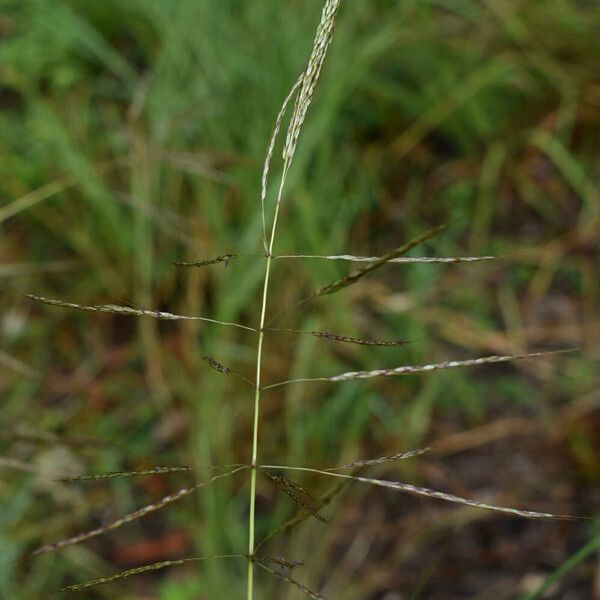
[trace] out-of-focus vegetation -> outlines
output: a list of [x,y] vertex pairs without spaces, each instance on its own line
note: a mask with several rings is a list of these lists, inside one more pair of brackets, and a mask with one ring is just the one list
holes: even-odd
[[[191,477],[178,474],[87,483],[58,483],[58,473],[95,473],[160,465],[193,465],[203,479],[209,464],[248,462],[251,452],[252,392],[240,380],[215,373],[201,359],[207,353],[252,379],[255,335],[202,324],[84,314],[34,304],[20,294],[25,291],[87,304],[125,304],[257,325],[263,259],[249,257],[200,269],[178,269],[171,262],[221,254],[262,252],[259,193],[262,161],[278,108],[307,58],[322,2],[283,0],[1,0],[0,5],[0,275],[2,279],[0,345],[0,596],[9,600],[49,598],[58,587],[147,563],[187,556],[240,553],[247,547],[247,473],[216,483],[190,498],[91,542],[31,560],[13,562],[25,552],[111,520],[183,486]],[[491,264],[391,265],[336,296],[293,309],[299,299],[347,272],[347,266],[319,260],[276,262],[269,311],[283,327],[412,340],[402,348],[341,347],[326,340],[275,332],[266,338],[266,381],[527,350],[578,347],[578,353],[506,366],[364,382],[296,385],[264,395],[260,457],[267,462],[324,467],[420,446],[435,439],[444,443],[436,456],[380,468],[377,473],[463,495],[555,512],[592,515],[598,482],[600,290],[599,256],[600,208],[600,6],[597,1],[461,0],[348,1],[343,3],[333,46],[298,149],[278,233],[277,254],[381,254],[433,225],[453,220],[449,231],[412,254],[449,256],[492,254],[502,257]],[[527,522],[356,486],[343,491],[324,512],[331,523],[308,522],[268,545],[268,554],[308,561],[296,577],[331,599],[532,598],[547,576],[560,573],[544,598],[600,598],[592,551],[594,530],[590,523]],[[236,560],[187,565],[88,590],[83,597],[176,600],[243,597],[245,564]],[[298,510],[267,481],[260,481],[258,538]],[[260,572],[260,598],[297,598],[301,592]],[[302,484],[318,494],[327,491],[328,481],[303,477]]]

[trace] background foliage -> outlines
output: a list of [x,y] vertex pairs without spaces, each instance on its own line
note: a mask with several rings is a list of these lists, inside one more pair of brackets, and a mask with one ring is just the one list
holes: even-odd
[[[176,475],[84,485],[58,483],[48,473],[104,471],[160,465],[205,465],[248,461],[251,443],[251,392],[237,379],[221,377],[200,360],[207,353],[252,378],[254,336],[210,326],[76,313],[32,304],[18,292],[27,291],[87,304],[123,303],[256,325],[263,263],[259,257],[188,271],[171,264],[221,253],[260,253],[260,171],[274,117],[310,51],[321,0],[158,0],[1,0],[0,5],[0,241],[1,311],[0,597],[37,600],[63,585],[158,560],[241,551],[246,543],[247,477],[243,474],[94,542],[26,562],[11,562],[26,550],[94,526],[159,498],[187,481]],[[381,0],[343,3],[334,43],[299,146],[276,245],[279,254],[381,254],[433,225],[453,220],[450,230],[414,254],[442,255],[495,254],[503,259],[481,265],[391,265],[337,296],[294,310],[295,301],[346,272],[346,265],[307,260],[276,263],[270,309],[283,326],[410,339],[412,344],[389,350],[341,346],[319,339],[271,334],[264,357],[268,381],[525,350],[579,347],[578,354],[508,366],[363,382],[289,387],[264,396],[261,450],[264,461],[326,466],[443,441],[445,449],[432,456],[377,471],[452,492],[555,512],[592,515],[598,482],[599,247],[600,7],[597,1]],[[353,486],[326,510],[330,525],[312,521],[272,545],[271,553],[309,562],[299,577],[329,598],[523,598],[554,572],[561,574],[546,598],[600,598],[593,551],[577,552],[595,539],[592,523],[531,523]],[[244,564],[214,561],[144,576],[89,591],[85,597],[177,600],[231,597],[243,588]],[[259,536],[297,510],[265,480],[259,491]],[[265,576],[260,579],[264,597],[295,598],[299,592]],[[302,479],[316,493],[327,490],[325,481]]]

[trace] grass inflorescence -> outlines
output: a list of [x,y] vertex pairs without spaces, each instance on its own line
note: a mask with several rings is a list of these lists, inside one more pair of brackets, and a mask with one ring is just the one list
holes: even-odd
[[[260,187],[254,197],[260,197],[241,217],[241,223],[231,224],[235,233],[229,239],[224,234],[212,244],[223,247],[213,256],[203,244],[192,241],[203,236],[202,223],[194,222],[194,228],[166,208],[156,213],[152,207],[143,205],[143,196],[151,190],[155,161],[180,168],[193,168],[216,186],[228,181],[222,165],[240,161],[238,156],[192,157],[174,151],[163,155],[152,151],[155,141],[147,142],[138,115],[142,114],[149,83],[148,80],[135,91],[135,101],[129,109],[127,135],[136,154],[126,166],[132,170],[131,196],[120,200],[136,208],[134,221],[135,248],[128,249],[127,235],[110,241],[136,253],[135,302],[151,306],[153,272],[171,264],[192,269],[173,269],[169,285],[174,291],[180,286],[179,277],[189,277],[188,310],[171,309],[166,302],[156,304],[166,309],[126,306],[109,302],[101,304],[51,299],[44,294],[24,294],[30,301],[55,307],[120,318],[134,318],[143,347],[142,353],[147,386],[152,390],[151,403],[160,410],[177,404],[169,395],[187,386],[186,394],[194,398],[198,420],[206,430],[214,429],[213,437],[197,435],[195,451],[199,459],[217,459],[210,468],[219,473],[198,483],[192,482],[118,518],[111,518],[96,528],[63,538],[54,530],[43,535],[58,540],[47,542],[28,554],[29,558],[48,554],[92,540],[136,521],[188,497],[202,494],[202,510],[212,517],[207,519],[200,543],[214,546],[215,532],[222,532],[224,544],[234,549],[233,553],[209,552],[204,556],[157,561],[61,588],[68,593],[113,584],[135,576],[196,563],[234,558],[238,584],[241,564],[245,572],[244,592],[249,600],[267,595],[270,583],[256,579],[260,568],[262,577],[271,576],[307,596],[322,599],[317,576],[312,578],[311,586],[303,582],[303,572],[289,573],[305,565],[310,568],[312,555],[298,558],[277,558],[265,553],[265,546],[277,538],[295,541],[294,529],[306,521],[316,520],[315,526],[330,527],[331,519],[323,515],[333,500],[341,497],[350,485],[367,483],[370,487],[462,505],[467,508],[536,520],[569,519],[560,514],[504,506],[504,499],[475,499],[386,477],[367,476],[367,472],[428,454],[436,445],[411,450],[412,440],[404,450],[389,447],[388,454],[375,458],[351,458],[365,455],[364,447],[382,442],[381,438],[369,439],[363,447],[357,434],[348,445],[353,455],[346,457],[341,466],[322,468],[315,448],[314,457],[306,456],[306,437],[321,426],[323,434],[318,444],[346,447],[344,434],[339,435],[331,421],[333,412],[329,406],[301,405],[308,398],[307,383],[323,382],[322,388],[335,399],[337,393],[346,402],[336,414],[358,415],[349,431],[360,431],[366,402],[356,400],[359,380],[386,379],[398,375],[419,375],[444,370],[452,374],[466,368],[518,361],[530,364],[526,359],[537,359],[539,374],[527,369],[546,384],[551,363],[546,357],[562,352],[553,349],[573,344],[573,335],[565,333],[559,345],[545,344],[544,331],[529,332],[515,315],[516,298],[505,290],[503,298],[504,316],[516,334],[510,339],[456,318],[457,312],[437,313],[418,317],[424,322],[430,319],[453,344],[474,353],[475,358],[427,362],[415,349],[411,360],[390,357],[383,352],[403,352],[409,341],[418,337],[412,329],[405,339],[387,335],[386,326],[398,333],[394,319],[403,324],[407,294],[380,294],[375,286],[369,286],[375,271],[393,273],[401,264],[414,268],[418,280],[407,278],[406,284],[422,288],[429,275],[423,274],[435,265],[454,264],[458,270],[494,262],[494,252],[477,255],[484,240],[490,235],[490,211],[483,206],[476,213],[467,256],[460,256],[445,225],[430,228],[415,222],[405,229],[401,245],[396,239],[375,256],[346,253],[340,231],[349,228],[354,212],[352,200],[342,209],[345,199],[322,195],[333,208],[319,245],[324,252],[340,252],[335,254],[302,254],[306,246],[290,243],[302,239],[302,243],[310,243],[310,224],[315,222],[307,190],[302,190],[295,180],[296,173],[306,168],[317,147],[328,146],[327,140],[315,134],[324,125],[324,112],[312,131],[308,107],[332,99],[314,95],[333,39],[340,0],[326,0],[306,67],[300,73],[286,95],[282,85],[277,97],[285,97],[279,112],[274,104],[268,108],[276,120],[267,144]],[[450,95],[442,93],[437,103],[417,116],[414,125],[396,139],[389,141],[388,155],[406,157],[412,149],[418,148],[431,130],[438,128],[472,96],[485,92],[487,87],[513,77],[506,65],[516,59],[512,51],[505,53],[498,64],[465,80],[465,88]],[[595,216],[597,197],[584,169],[578,168],[564,148],[564,139],[546,131],[537,131],[531,136],[531,144],[551,160],[570,185],[582,196],[586,215]],[[40,205],[45,226],[61,228],[68,216],[42,204],[53,195],[69,191],[78,182],[78,177],[61,178],[1,210],[0,222]],[[54,484],[74,484],[82,481],[115,483],[133,478],[149,478],[162,490],[162,476],[180,475],[189,477],[199,467],[168,466],[132,467],[96,474],[74,475],[53,481]],[[328,304],[338,292],[355,293],[360,303],[371,303],[361,318],[373,319],[372,313],[390,311],[389,323],[378,326],[373,335],[350,335],[343,328],[356,328],[340,315],[332,314]],[[109,297],[124,296],[130,282],[114,265],[112,258],[84,236],[71,233],[70,243],[102,274],[104,288],[110,290]],[[581,225],[588,233],[577,240],[561,240],[546,255],[543,269],[531,284],[530,299],[540,298],[549,287],[549,278],[560,269],[559,257],[578,244],[586,244],[593,238],[593,217]],[[556,118],[567,123],[575,115],[574,100],[564,90],[569,73],[547,57],[542,47],[527,57],[561,91],[568,104]],[[89,191],[103,223],[119,223],[121,214],[105,203],[104,192],[94,179],[109,170],[123,167],[111,161],[87,169]],[[477,186],[483,197],[489,197],[501,165],[509,150],[504,141],[496,141],[489,148]],[[229,393],[232,378],[221,378],[225,382],[207,383],[214,373],[193,372],[188,382],[182,373],[188,368],[193,371],[202,361],[222,375],[233,375],[253,387],[253,401],[245,403],[240,398],[249,398]],[[154,223],[161,236],[160,243],[184,244],[190,260],[162,260],[147,223]],[[271,334],[280,334],[278,338],[293,338],[292,334],[304,335],[289,373],[281,365],[288,356]],[[284,439],[304,462],[291,460],[291,454],[275,464],[266,459],[274,439]],[[227,527],[233,513],[224,508],[226,497],[243,497],[246,527]],[[106,367],[85,364],[72,388],[59,388],[62,395],[94,383],[94,378]],[[28,379],[41,382],[40,385],[55,384],[44,381],[39,370],[6,354],[5,363]],[[96,53],[111,65],[112,72],[130,77],[128,65],[112,54],[97,40]],[[167,353],[159,342],[163,321],[179,326],[187,346],[173,336]],[[394,30],[386,28],[356,68],[369,71],[371,56],[386,46]],[[314,339],[329,342],[340,355],[323,359],[323,365],[310,353]],[[197,292],[201,284],[229,281],[227,291],[216,298],[200,298]],[[530,185],[523,184],[523,194],[532,207],[552,220],[552,209],[542,205]],[[228,213],[219,213],[215,203],[197,211],[218,230]],[[494,7],[495,18],[505,24],[517,47],[523,48],[523,39],[512,25],[511,16]],[[283,400],[290,415],[286,415],[286,439],[280,429],[272,432],[278,401]],[[319,154],[319,169],[325,173],[323,182],[335,178],[327,172],[326,164],[346,160],[345,155]],[[67,435],[50,438],[31,436],[26,442],[84,446],[86,443],[71,444]],[[320,304],[325,315],[336,321],[331,327],[338,333],[322,329],[321,317],[313,320],[312,304]],[[263,519],[273,498],[284,498],[282,509],[271,511],[276,524],[269,529]],[[250,321],[252,294],[262,280],[258,320]],[[442,256],[409,256],[418,246],[427,245],[442,250]],[[246,453],[241,462],[230,460],[232,439],[245,441],[241,445]],[[293,274],[289,266],[319,261],[315,274],[309,281],[302,265]],[[381,398],[369,398],[382,421],[391,413]],[[465,164],[458,163],[439,177],[445,182],[464,172]],[[302,327],[271,326],[278,318],[298,318]],[[250,432],[235,421],[240,414],[246,416],[251,403]],[[330,263],[359,263],[343,276]],[[475,111],[473,127],[485,127],[485,111]],[[221,578],[227,585],[232,582],[216,568],[206,570],[207,577]],[[322,480],[334,480],[334,485],[323,493],[313,491]],[[221,335],[224,361],[217,360],[212,353]],[[232,335],[247,336],[255,347],[255,353]],[[338,71],[326,72],[332,79],[346,77],[340,71],[340,58],[335,61]],[[342,103],[333,101],[328,114],[339,114]],[[245,486],[232,480],[239,473],[249,476]],[[298,254],[279,254],[275,250],[284,245]],[[0,464],[19,469],[25,464],[10,460]],[[122,365],[130,358],[117,357],[107,365]],[[172,383],[166,375],[173,368],[179,369]],[[416,180],[411,192],[418,196],[422,189]],[[291,216],[302,222],[303,228],[285,220]],[[196,352],[197,335],[201,331],[201,353]],[[210,186],[202,191],[222,200]],[[175,432],[171,438],[178,439],[177,427],[184,427],[174,418]],[[349,14],[363,15],[362,9],[348,8]],[[373,93],[391,94],[391,90],[373,88]],[[288,291],[286,279],[296,286],[293,294]],[[108,400],[96,390],[101,407]],[[305,417],[305,411],[314,411],[314,422]],[[77,152],[68,153],[69,160],[77,163]],[[524,91],[533,81],[519,80]],[[221,204],[238,201],[234,193]],[[545,350],[530,352],[527,347],[542,346]],[[214,407],[224,398],[227,403],[221,410]],[[173,185],[175,195],[186,186]],[[202,391],[195,389],[201,373]],[[31,468],[31,473],[44,473],[42,468]],[[515,182],[528,174],[515,173]],[[469,375],[448,381],[464,382]],[[296,512],[289,516],[290,499]],[[253,380],[242,374],[255,371]],[[227,421],[215,416],[230,413]],[[317,290],[304,296],[303,288]],[[268,493],[261,490],[261,483],[267,483]],[[426,160],[426,151],[414,159]],[[297,229],[295,238],[285,230]],[[219,106],[211,106],[213,113],[218,114]],[[169,130],[158,127],[161,136]],[[324,371],[335,375],[317,376]],[[359,190],[368,193],[368,184]],[[535,264],[536,257],[526,259]],[[318,423],[322,407],[322,424]],[[212,74],[218,80],[219,70]],[[287,125],[282,141],[280,135]]]

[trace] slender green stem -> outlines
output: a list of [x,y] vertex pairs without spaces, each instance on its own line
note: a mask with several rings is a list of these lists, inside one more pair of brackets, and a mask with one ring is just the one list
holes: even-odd
[[254,580],[255,519],[257,470],[258,438],[260,408],[261,386],[262,356],[268,294],[271,266],[273,259],[272,255],[280,205],[289,165],[287,159],[284,164],[282,175],[277,198],[266,263],[258,341],[257,350],[256,375],[256,382],[254,402],[253,439],[251,469],[248,550],[247,591],[247,600],[253,600]]

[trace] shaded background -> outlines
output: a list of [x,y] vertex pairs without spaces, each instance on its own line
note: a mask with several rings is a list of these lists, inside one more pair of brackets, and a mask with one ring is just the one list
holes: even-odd
[[[19,293],[28,291],[81,303],[121,303],[256,325],[265,259],[249,258],[201,269],[179,269],[171,263],[229,252],[260,253],[259,187],[262,159],[280,103],[307,60],[322,4],[321,0],[102,0],[0,1],[0,241],[1,311],[0,596],[9,600],[50,598],[58,587],[144,564],[187,556],[246,551],[248,476],[245,472],[101,538],[29,561],[12,561],[33,548],[100,525],[178,489],[194,478],[176,475],[75,484],[55,482],[56,473],[94,473],[159,465],[196,465],[203,479],[206,465],[248,461],[251,451],[252,390],[214,371],[200,360],[207,353],[252,379],[255,359],[255,336],[213,326],[86,314],[34,304]],[[348,265],[311,260],[276,263],[269,306],[272,315],[287,308],[281,326],[412,340],[402,348],[372,349],[274,333],[266,340],[265,381],[539,349],[580,348],[573,354],[505,365],[380,380],[292,386],[264,396],[259,450],[263,461],[323,467],[441,442],[444,448],[431,456],[375,469],[371,473],[478,499],[546,511],[592,516],[598,505],[599,342],[600,8],[597,1],[381,0],[342,2],[334,42],[300,142],[275,247],[283,254],[381,254],[434,225],[453,220],[450,230],[412,254],[438,256],[493,254],[504,258],[493,263],[446,265],[390,265],[335,296],[295,309],[295,301],[347,272]],[[600,598],[595,522],[530,522],[357,485],[348,488],[323,511],[330,524],[309,520],[268,546],[268,554],[308,561],[295,576],[330,599],[436,599]],[[178,567],[87,590],[79,597],[176,600],[243,597],[244,560]],[[259,482],[259,538],[300,509],[267,481]],[[302,593],[259,572],[259,598],[300,598]],[[306,477],[296,479],[318,496],[332,482]],[[559,580],[542,595],[535,592],[553,574]]]

